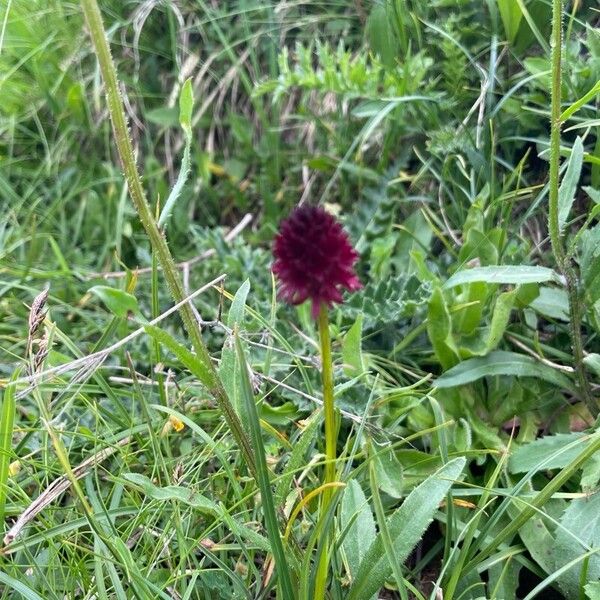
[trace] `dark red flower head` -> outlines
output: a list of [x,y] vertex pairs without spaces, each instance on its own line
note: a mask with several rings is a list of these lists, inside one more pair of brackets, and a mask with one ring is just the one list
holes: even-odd
[[358,259],[358,254],[351,245],[347,235],[338,221],[320,206],[302,205],[294,210],[289,217],[281,222],[279,232],[275,239],[273,252],[275,259],[272,269],[280,282],[279,297],[290,304],[299,304],[310,298],[312,302],[312,314],[315,319],[319,312],[321,303],[331,307],[334,302],[342,303],[341,289],[352,291],[359,289],[361,284],[354,270],[354,265]]

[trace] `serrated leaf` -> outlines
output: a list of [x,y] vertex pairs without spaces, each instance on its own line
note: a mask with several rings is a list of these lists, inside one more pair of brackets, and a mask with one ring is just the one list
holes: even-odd
[[563,231],[573,204],[577,187],[580,177],[583,161],[584,150],[582,140],[579,136],[575,140],[569,160],[566,171],[561,182],[559,190],[558,206],[559,212],[558,217],[559,231]]
[[594,490],[600,480],[600,455],[595,455],[583,465],[581,477],[581,488],[586,492],[590,492]]
[[423,283],[414,276],[410,275],[402,275],[400,276],[387,278],[379,282],[367,284],[363,289],[351,295],[345,306],[345,313],[355,318],[361,315],[364,316],[363,329],[371,328],[381,323],[389,324],[413,315],[420,308],[425,306],[431,294],[431,285],[428,281]]
[[483,282],[491,284],[512,284],[514,285],[532,283],[542,283],[550,281],[561,282],[561,280],[557,273],[550,268],[538,266],[512,265],[505,265],[503,266],[491,266],[477,267],[458,271],[447,280],[444,285],[444,289],[449,289],[456,286],[474,282]]
[[342,543],[342,547],[345,553],[351,578],[357,575],[360,564],[365,555],[367,550],[376,537],[376,530],[374,518],[365,495],[359,483],[353,479],[347,485],[343,493],[341,504],[340,517],[342,530],[348,528]]
[[[404,562],[413,548],[419,541],[454,481],[458,479],[466,463],[463,457],[452,459],[412,491],[403,503],[388,520],[388,528],[398,560]],[[378,592],[392,572],[380,533],[369,547],[360,565],[355,581],[350,590],[346,600],[365,600]]]
[[484,377],[498,375],[506,375],[538,378],[554,384],[562,388],[571,389],[572,387],[570,379],[562,373],[551,367],[541,363],[531,357],[511,352],[496,350],[484,357],[473,358],[462,362],[442,374],[434,383],[435,387],[442,388],[454,387],[471,383]]

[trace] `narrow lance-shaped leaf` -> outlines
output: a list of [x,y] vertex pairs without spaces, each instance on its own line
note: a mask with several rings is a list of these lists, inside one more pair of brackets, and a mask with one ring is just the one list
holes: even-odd
[[457,363],[458,359],[458,355],[452,335],[450,315],[441,289],[436,287],[431,296],[428,307],[427,322],[427,331],[437,359],[444,369],[448,369]]
[[0,442],[0,523],[4,523],[4,518],[7,493],[7,487],[12,449],[12,443],[16,405],[15,400],[15,382],[18,378],[20,374],[20,368],[13,373],[11,380],[3,392],[1,401]]
[[184,148],[184,152],[178,177],[167,199],[159,217],[158,224],[159,227],[164,227],[173,210],[175,204],[180,195],[187,180],[190,171],[192,134],[191,124],[193,107],[193,96],[192,81],[190,77],[185,82],[182,87],[180,95],[180,124],[184,134],[185,143]]
[[[241,393],[240,374],[240,366],[237,360],[234,345],[233,334],[226,336],[221,353],[221,361],[219,367],[219,375],[229,398],[243,423],[247,421]],[[250,283],[247,279],[237,291],[234,297],[228,315],[227,324],[230,329],[239,328],[243,320],[246,299],[250,289]]]
[[516,353],[498,350],[480,358],[474,358],[464,361],[442,374],[435,382],[435,386],[439,388],[445,388],[468,384],[487,376],[500,375],[507,375],[539,378],[566,389],[571,389],[572,385],[568,377],[554,368],[539,362],[531,357]]
[[558,206],[559,212],[558,218],[560,232],[564,229],[572,206],[575,198],[575,195],[581,172],[583,161],[584,150],[581,138],[578,136],[574,143],[565,174],[561,183],[559,190]]
[[515,41],[523,15],[517,0],[497,0],[498,7],[508,41],[511,45]]
[[458,271],[447,280],[444,285],[444,289],[448,289],[456,286],[479,281],[494,284],[510,284],[515,285],[531,283],[542,283],[550,281],[561,283],[561,279],[555,271],[546,267],[537,266],[515,265],[504,265],[500,266],[491,266],[477,267]]
[[341,503],[340,516],[342,529],[348,529],[342,543],[342,547],[346,556],[351,577],[356,577],[361,563],[370,545],[376,539],[376,530],[375,521],[366,497],[359,483],[353,479],[348,484],[344,491]]

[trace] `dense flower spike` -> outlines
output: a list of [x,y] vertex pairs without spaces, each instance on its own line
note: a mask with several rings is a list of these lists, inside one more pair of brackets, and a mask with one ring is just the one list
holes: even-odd
[[354,270],[358,255],[350,243],[347,235],[338,221],[321,207],[309,205],[302,205],[294,210],[289,217],[281,223],[279,232],[275,239],[273,252],[275,260],[272,268],[280,283],[279,295],[282,300],[292,304],[299,304],[310,298],[312,302],[312,314],[315,319],[319,312],[321,303],[331,307],[334,302],[342,303],[342,288],[352,291],[359,289],[361,284]]

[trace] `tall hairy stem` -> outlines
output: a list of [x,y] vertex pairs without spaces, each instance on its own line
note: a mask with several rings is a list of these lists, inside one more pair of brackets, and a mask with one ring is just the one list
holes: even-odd
[[562,46],[562,14],[563,4],[562,0],[553,0],[552,5],[553,14],[552,19],[551,59],[552,67],[550,156],[549,175],[549,214],[548,225],[553,253],[559,269],[565,278],[569,300],[571,337],[574,363],[580,394],[592,415],[596,416],[600,410],[592,395],[586,375],[583,361],[582,318],[582,300],[579,288],[579,280],[571,261],[564,248],[559,225],[559,184],[561,128],[561,116]]
[[[105,94],[118,152],[123,168],[131,199],[158,259],[172,296],[176,303],[181,302],[185,297],[179,275],[165,238],[159,228],[148,203],[137,167],[131,141],[129,136],[124,108],[119,90],[116,70],[112,59],[99,8],[96,0],[80,0],[99,65],[105,88]],[[213,366],[207,349],[202,339],[200,327],[194,316],[190,305],[186,302],[179,310],[184,327],[188,334],[198,358],[207,366],[211,374],[211,383],[209,391],[216,401],[226,420],[228,425],[242,452],[249,470],[255,475],[256,469],[250,442]]]

